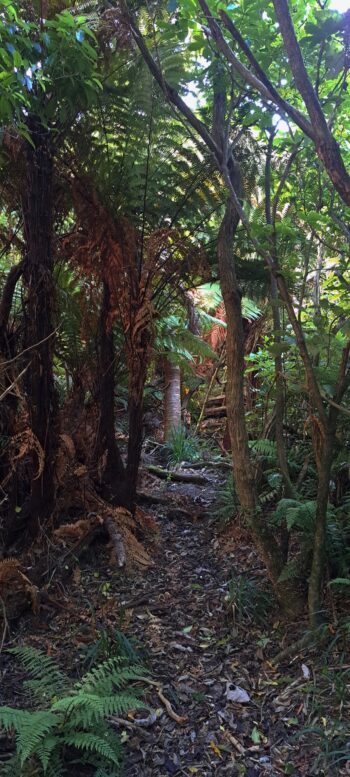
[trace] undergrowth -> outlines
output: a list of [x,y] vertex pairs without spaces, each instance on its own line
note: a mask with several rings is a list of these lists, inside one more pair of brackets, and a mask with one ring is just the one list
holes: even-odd
[[228,591],[225,598],[227,607],[232,616],[235,623],[242,623],[247,624],[253,621],[261,626],[266,622],[268,615],[271,610],[272,593],[266,584],[262,584],[261,581],[243,574],[238,574],[232,573],[228,586]]
[[305,738],[315,743],[313,761],[310,766],[310,777],[329,777],[348,773],[347,766],[350,760],[349,740],[348,699],[350,680],[350,673],[348,649],[350,632],[350,620],[346,618],[339,622],[331,636],[328,625],[324,626],[326,645],[322,651],[313,662],[313,666],[309,679],[304,685],[305,703],[307,714],[305,724],[295,736],[297,740]]
[[218,521],[219,528],[225,528],[231,521],[235,513],[237,502],[235,487],[232,474],[230,474],[223,486],[218,489],[213,514],[214,518]]
[[172,430],[170,438],[164,445],[164,450],[166,461],[168,466],[175,466],[184,462],[193,462],[200,459],[200,444],[199,439],[195,434],[188,432],[183,426]]
[[9,651],[18,659],[30,678],[22,684],[29,698],[30,709],[0,707],[0,725],[15,741],[15,753],[3,767],[2,777],[56,777],[84,773],[98,777],[116,777],[121,774],[122,757],[120,737],[113,727],[113,716],[119,716],[131,710],[146,707],[140,697],[140,691],[135,685],[146,671],[140,666],[129,662],[125,657],[115,657],[107,659],[90,670],[78,681],[72,681],[49,656],[31,647],[18,647]]

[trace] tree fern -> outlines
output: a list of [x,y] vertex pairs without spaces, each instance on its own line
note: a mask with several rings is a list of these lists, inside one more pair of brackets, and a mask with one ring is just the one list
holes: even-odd
[[[7,732],[15,734],[16,753],[6,766],[4,773],[9,777],[29,777],[33,774],[48,777],[59,777],[64,774],[72,774],[70,764],[84,763],[95,769],[95,775],[117,776],[120,772],[121,750],[119,738],[108,722],[111,716],[125,714],[131,709],[145,707],[137,691],[130,687],[132,682],[139,680],[146,671],[138,665],[131,665],[124,657],[115,657],[107,660],[90,671],[80,680],[74,683],[68,679],[51,658],[31,647],[20,647],[11,651],[19,659],[31,678],[26,684],[34,693],[35,707],[31,710],[24,710],[7,707],[0,708],[0,724]],[[40,699],[40,691],[45,697]]]

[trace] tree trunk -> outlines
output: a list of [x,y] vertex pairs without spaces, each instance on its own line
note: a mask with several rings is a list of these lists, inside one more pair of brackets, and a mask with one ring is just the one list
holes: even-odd
[[[241,295],[236,276],[233,252],[233,239],[240,220],[240,216],[230,196],[227,202],[219,233],[217,249],[220,283],[226,314],[227,329],[226,333],[227,369],[226,402],[228,427],[231,440],[234,481],[240,505],[258,551],[264,563],[283,610],[286,614],[293,615],[300,612],[304,606],[303,599],[295,589],[294,581],[278,582],[284,566],[282,549],[269,527],[258,503],[254,473],[251,461],[245,416],[244,393],[244,380],[245,362],[244,335],[241,302]],[[222,150],[224,159],[226,156],[225,108],[226,96],[220,89],[220,77],[214,87],[214,109],[213,132],[217,144]],[[240,173],[232,158],[227,166],[229,179],[235,191],[240,191]]]
[[179,366],[164,358],[164,380],[165,384],[164,395],[164,440],[166,441],[170,439],[173,432],[181,427],[181,371]]
[[326,539],[327,513],[332,462],[333,461],[334,433],[330,430],[326,435],[324,442],[322,455],[318,469],[318,484],[316,506],[315,528],[312,565],[309,581],[308,594],[308,602],[310,625],[314,628],[321,623],[324,613],[324,609],[322,605],[323,598],[323,594],[322,590],[326,565]]
[[42,447],[44,458],[43,474],[36,478],[38,466],[36,459],[33,463],[29,509],[29,531],[34,537],[38,534],[41,526],[47,522],[53,511],[55,494],[54,471],[58,434],[58,399],[54,384],[53,370],[55,289],[54,289],[52,252],[53,206],[52,192],[53,172],[53,162],[48,130],[42,126],[39,120],[33,119],[27,122],[33,144],[26,143],[26,183],[23,204],[24,228],[27,251],[27,259],[24,276],[27,287],[26,326],[26,347],[28,351],[29,366],[25,378],[30,428]]
[[125,470],[115,435],[115,410],[114,406],[115,386],[115,362],[114,339],[112,328],[108,328],[108,319],[110,312],[110,293],[108,284],[104,281],[99,327],[99,393],[100,417],[94,457],[97,463],[105,451],[107,456],[103,477],[103,484],[109,493],[105,496],[116,498],[119,504],[124,504],[125,494]]

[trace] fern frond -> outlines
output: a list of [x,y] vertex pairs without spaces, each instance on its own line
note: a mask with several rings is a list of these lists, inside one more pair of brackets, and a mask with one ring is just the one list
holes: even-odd
[[254,440],[249,443],[251,449],[254,453],[272,461],[275,461],[277,456],[276,449],[276,444],[274,441],[267,439],[263,439],[259,440]]
[[108,696],[102,696],[91,693],[85,693],[81,692],[78,696],[66,697],[58,701],[53,704],[52,711],[63,714],[67,717],[66,726],[69,730],[81,727],[89,727],[98,722],[106,719],[110,716],[115,714],[120,715],[125,712],[146,706],[134,695],[123,693],[118,693]]
[[116,737],[115,748],[111,745],[110,741],[106,741],[103,737],[89,732],[78,732],[62,737],[62,741],[67,745],[86,752],[96,753],[108,761],[120,766],[120,747],[118,747],[118,742]]
[[71,685],[69,679],[61,670],[52,658],[48,656],[43,652],[29,646],[18,647],[12,648],[8,651],[17,658],[23,667],[31,676],[31,680],[25,681],[24,687],[33,693],[38,700],[42,702],[44,696],[48,701],[54,695],[60,695],[67,691]]
[[120,688],[124,686],[128,680],[136,680],[140,677],[145,674],[145,668],[136,666],[130,666],[126,658],[122,657],[114,657],[107,660],[89,672],[76,684],[75,688],[79,691],[87,692],[94,691],[100,695],[110,693],[115,687]]
[[57,716],[48,711],[29,712],[27,719],[18,732],[17,739],[17,748],[22,766],[35,751],[45,737],[57,727]]

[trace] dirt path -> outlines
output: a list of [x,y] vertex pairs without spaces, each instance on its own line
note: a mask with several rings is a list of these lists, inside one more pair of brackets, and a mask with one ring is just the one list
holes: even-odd
[[[215,479],[207,489],[172,485],[163,486],[170,498],[173,493],[184,502],[188,511],[199,518],[192,520],[169,505],[160,517],[161,533],[155,568],[133,579],[131,591],[126,581],[123,592],[118,584],[118,596],[124,593],[126,603],[135,602],[130,621],[130,630],[148,650],[148,662],[153,678],[160,682],[164,696],[168,699],[177,715],[187,717],[182,726],[168,715],[155,690],[147,696],[152,709],[162,709],[160,719],[150,728],[137,727],[128,731],[125,777],[165,777],[169,775],[244,775],[248,777],[285,774],[285,767],[290,761],[290,726],[285,723],[287,708],[282,705],[277,713],[274,704],[277,693],[272,669],[267,670],[263,653],[254,640],[254,633],[247,634],[244,628],[235,628],[225,600],[232,568],[235,564],[234,554],[224,559],[217,554],[214,526],[210,518],[210,508],[218,484]],[[230,700],[230,694],[237,686],[248,694],[249,700],[243,704]],[[256,558],[250,548],[245,548],[248,559],[255,567]]]
[[[28,613],[11,632],[9,645],[21,642],[35,645],[51,655],[66,669],[78,674],[87,669],[87,661],[104,659],[109,636],[119,629],[136,645],[153,681],[161,688],[162,699],[154,685],[147,688],[147,702],[155,714],[153,724],[147,727],[137,725],[137,716],[119,727],[125,746],[125,777],[148,777],[230,775],[234,777],[262,777],[328,775],[328,771],[312,770],[317,750],[311,739],[302,745],[294,736],[312,715],[312,692],[302,673],[300,657],[276,671],[268,660],[280,647],[285,631],[275,609],[259,621],[259,612],[252,614],[253,578],[258,585],[266,578],[252,547],[243,534],[231,544],[218,539],[212,510],[221,475],[216,472],[209,473],[208,487],[171,484],[146,477],[146,487],[154,494],[166,496],[166,504],[149,507],[150,514],[156,516],[160,529],[159,539],[151,549],[155,564],[149,570],[121,572],[111,566],[108,548],[96,546],[78,563],[72,579],[64,589],[58,579],[56,586],[57,606],[44,608],[36,617]],[[22,705],[21,691],[23,676],[17,673],[12,660],[3,650],[0,663],[0,703]],[[226,601],[232,572],[236,583],[236,618]]]

